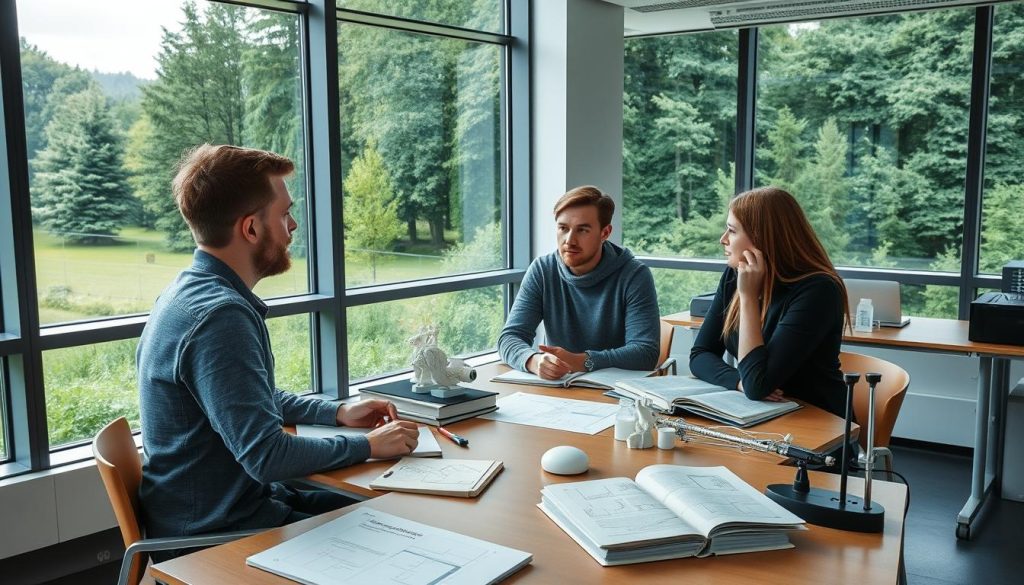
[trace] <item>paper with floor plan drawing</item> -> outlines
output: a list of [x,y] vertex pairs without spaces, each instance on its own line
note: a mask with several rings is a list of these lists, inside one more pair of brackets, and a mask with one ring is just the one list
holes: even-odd
[[363,507],[246,559],[247,564],[308,585],[323,585],[339,583],[354,585],[474,585],[484,583],[497,583],[532,561],[531,554],[402,518],[367,507]]
[[593,435],[608,428],[614,424],[614,417],[620,405],[614,404],[559,398],[520,392],[497,399],[498,410],[480,417],[497,421],[540,427]]

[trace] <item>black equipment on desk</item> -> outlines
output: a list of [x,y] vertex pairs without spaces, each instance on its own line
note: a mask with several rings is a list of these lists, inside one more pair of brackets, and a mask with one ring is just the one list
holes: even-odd
[[1019,295],[1024,295],[1024,260],[1017,260],[1005,264],[1002,269],[1002,292],[1015,293]]
[[699,294],[691,298],[690,305],[690,313],[691,317],[702,317],[706,316],[715,295],[715,292]]
[[1001,292],[988,292],[981,295],[971,303],[968,337],[970,341],[1018,345],[1024,345],[1024,294]]

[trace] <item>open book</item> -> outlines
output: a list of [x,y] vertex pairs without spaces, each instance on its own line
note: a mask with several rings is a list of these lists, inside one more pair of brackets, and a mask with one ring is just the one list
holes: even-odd
[[464,497],[475,497],[484,490],[503,467],[503,461],[454,459],[430,460],[405,457],[387,471],[370,482],[370,488],[377,490],[386,490],[437,495],[444,495]]
[[709,419],[741,427],[749,427],[801,408],[798,403],[786,400],[778,402],[750,400],[741,392],[715,385],[687,376],[662,376],[656,377],[617,381],[616,392],[634,399],[648,399],[654,407],[669,412],[679,408]]
[[603,566],[616,565],[695,556],[704,556],[791,548],[788,532],[804,529],[804,521],[783,508],[723,467],[690,467],[671,465],[651,465],[640,470],[634,481],[627,478],[615,478],[547,485],[542,490],[542,501],[538,506],[563,530]]
[[245,564],[309,585],[347,584],[370,585],[408,583],[444,583],[448,585],[473,585],[497,583],[531,562],[532,554],[406,519],[367,507],[362,507],[247,558]]
[[555,380],[544,379],[532,373],[512,370],[491,378],[491,382],[500,382],[552,387],[567,387],[574,386],[601,389],[614,389],[616,382],[622,380],[640,379],[651,375],[654,371],[619,369],[621,368],[605,368],[588,372],[574,372]]

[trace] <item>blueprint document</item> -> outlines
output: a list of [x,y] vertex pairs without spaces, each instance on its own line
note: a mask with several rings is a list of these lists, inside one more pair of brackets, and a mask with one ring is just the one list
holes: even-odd
[[471,585],[496,583],[532,561],[531,554],[430,526],[365,507],[349,513],[258,554],[248,557],[247,564],[308,585],[346,584],[359,585]]
[[592,435],[607,429],[614,424],[615,415],[619,408],[619,404],[602,403],[571,399],[558,398],[518,392],[498,399],[498,410],[480,417],[503,422],[548,428]]

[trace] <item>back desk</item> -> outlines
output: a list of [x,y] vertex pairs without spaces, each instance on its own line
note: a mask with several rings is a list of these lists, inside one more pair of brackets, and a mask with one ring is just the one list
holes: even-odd
[[[901,328],[880,328],[869,333],[844,331],[843,342],[849,344],[918,351],[977,356],[979,360],[979,369],[972,469],[971,494],[957,516],[956,537],[969,540],[975,522],[986,500],[1000,483],[1006,403],[1010,386],[1009,373],[1009,360],[1024,358],[1024,346],[979,342],[968,340],[969,321],[920,317],[913,317],[909,324]],[[698,328],[704,319],[692,317],[687,311],[662,317],[664,321],[674,325]]]
[[[813,526],[792,537],[795,549],[700,559],[685,559],[602,568],[536,507],[544,484],[633,475],[644,466],[661,463],[704,466],[725,465],[759,490],[771,483],[787,483],[793,480],[794,468],[779,465],[780,457],[760,453],[742,454],[721,448],[678,443],[674,450],[632,450],[612,439],[612,428],[593,436],[472,418],[449,427],[470,440],[469,448],[461,448],[438,436],[446,458],[502,459],[506,467],[479,498],[469,499],[376,492],[367,488],[370,481],[393,463],[377,462],[310,476],[313,481],[370,498],[355,506],[366,506],[533,553],[533,564],[509,578],[508,583],[638,583],[669,579],[691,583],[895,583],[902,544],[902,521],[906,498],[904,486],[876,481],[873,497],[888,510],[883,534],[857,534]],[[350,511],[352,507],[153,566],[149,570],[161,582],[172,584],[226,583],[281,584],[289,581],[245,565],[245,558]],[[794,444],[822,450],[841,443],[842,421],[828,412],[809,406],[756,428],[760,431],[792,433]],[[540,457],[549,447],[561,444],[574,444],[589,453],[591,469],[581,476],[560,477],[544,473],[539,466]],[[490,384],[481,384],[506,395],[519,391],[569,398],[611,401],[599,391]],[[812,485],[838,489],[838,477],[830,474],[812,473]],[[485,380],[507,368],[494,364],[480,368],[480,378]],[[850,478],[851,493],[863,493],[861,480]]]

